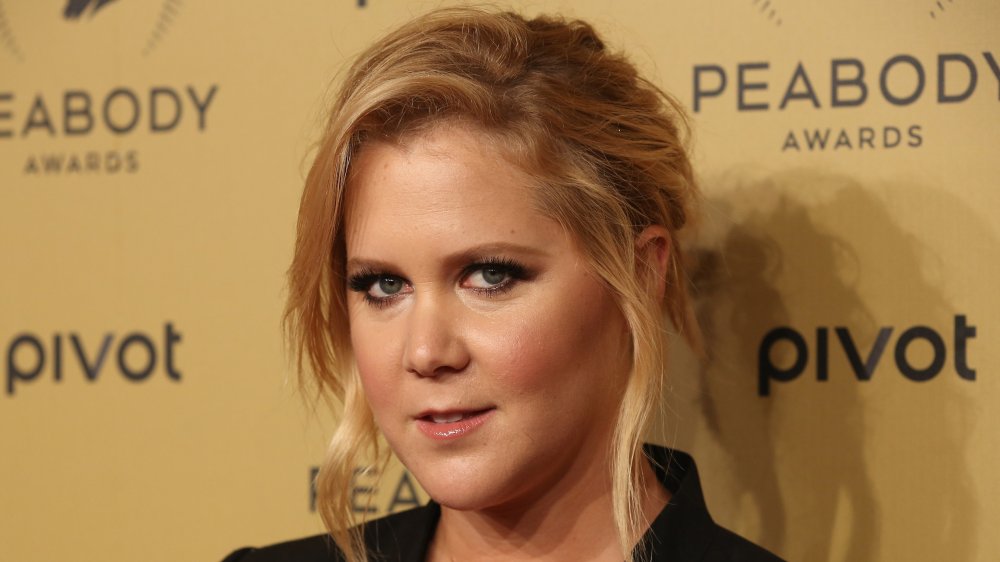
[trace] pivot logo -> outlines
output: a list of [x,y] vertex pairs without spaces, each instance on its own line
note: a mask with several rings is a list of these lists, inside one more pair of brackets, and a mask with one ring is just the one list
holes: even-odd
[[49,340],[30,333],[22,333],[15,336],[6,347],[6,395],[13,396],[20,385],[32,382],[46,374],[50,375],[53,382],[58,383],[63,380],[65,366],[82,374],[84,379],[91,383],[99,381],[107,369],[116,369],[119,375],[132,382],[142,382],[149,379],[161,364],[163,373],[170,380],[179,381],[182,374],[176,366],[176,346],[182,341],[182,336],[169,321],[165,324],[161,339],[137,330],[121,336],[109,332],[96,342],[75,332],[67,334],[55,333]]
[[[373,515],[389,514],[422,505],[417,488],[408,471],[403,470],[393,486],[393,492],[381,510],[375,503],[375,497],[380,490],[377,486],[380,475],[379,471],[372,467],[356,467],[353,472],[350,491],[351,495],[351,508],[355,513]],[[309,472],[310,506],[310,511],[316,511],[317,496],[316,492],[315,481],[319,471],[319,467],[312,467]]]
[[[804,373],[810,361],[810,348],[805,336],[791,327],[778,327],[765,334],[758,351],[758,394],[765,397],[770,394],[772,381],[787,382],[794,380]],[[896,368],[905,378],[915,382],[924,382],[932,379],[943,371],[948,357],[946,339],[932,328],[925,326],[914,326],[901,331],[893,346],[893,358]],[[836,327],[832,330],[857,380],[864,382],[870,381],[879,365],[896,329],[892,327],[881,327],[873,345],[864,357],[848,327]],[[976,381],[976,370],[968,364],[968,341],[977,336],[977,328],[968,324],[966,316],[957,314],[954,319],[954,328],[952,336],[952,364],[955,374],[963,380]],[[815,352],[814,367],[817,381],[829,380],[830,327],[818,327],[815,332],[814,347]],[[792,364],[787,367],[776,365],[772,357],[774,349],[783,342],[791,345],[794,350]],[[932,353],[930,362],[925,365],[915,365],[910,358],[911,348],[921,345],[929,346]]]

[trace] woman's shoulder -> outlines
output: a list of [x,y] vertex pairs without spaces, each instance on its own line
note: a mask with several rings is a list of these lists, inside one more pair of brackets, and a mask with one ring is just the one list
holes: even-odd
[[671,499],[651,525],[647,533],[648,545],[652,552],[652,561],[747,562],[781,562],[781,558],[716,523],[709,513],[704,497],[696,464],[691,456],[679,450],[647,444],[644,450],[661,484],[671,492]]
[[[383,560],[421,560],[431,537],[439,515],[439,507],[432,503],[425,506],[389,515],[366,523],[362,528],[368,550],[379,554]],[[257,548],[249,547],[234,551],[221,562],[338,562],[344,560],[340,551],[328,534],[321,534]]]
[[261,548],[247,547],[234,551],[221,562],[290,562],[294,561],[313,562],[340,560],[338,552],[329,535],[322,534],[275,544]]
[[705,562],[784,562],[782,558],[725,528],[717,526],[714,539],[705,556],[701,560]]

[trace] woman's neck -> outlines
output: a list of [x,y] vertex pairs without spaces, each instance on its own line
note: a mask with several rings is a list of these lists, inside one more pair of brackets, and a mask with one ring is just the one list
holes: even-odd
[[[622,554],[614,523],[611,480],[605,459],[582,459],[567,473],[562,475],[540,494],[496,508],[473,511],[459,511],[442,506],[440,519],[426,559],[432,562],[475,560],[584,560],[621,562]],[[669,493],[658,481],[648,462],[643,462],[645,488],[643,512],[648,522],[652,522],[669,500]]]

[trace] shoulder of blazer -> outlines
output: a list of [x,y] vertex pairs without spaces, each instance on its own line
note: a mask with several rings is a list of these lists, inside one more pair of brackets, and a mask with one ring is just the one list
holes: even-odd
[[[363,529],[366,545],[371,552],[383,560],[416,561],[422,560],[434,531],[440,512],[438,504],[431,504],[387,516],[366,523]],[[280,543],[260,548],[242,548],[232,553],[221,562],[343,562],[343,556],[329,535],[321,534]]]
[[337,549],[329,535],[321,534],[275,544],[259,548],[246,547],[235,551],[225,558],[222,562],[320,562],[337,561],[342,559]]

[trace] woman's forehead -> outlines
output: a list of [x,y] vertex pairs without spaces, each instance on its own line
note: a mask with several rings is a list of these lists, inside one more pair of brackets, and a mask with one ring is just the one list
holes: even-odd
[[402,142],[369,142],[359,153],[347,186],[345,225],[349,253],[359,245],[380,245],[394,240],[401,244],[429,241],[465,240],[486,244],[513,238],[528,245],[538,243],[559,234],[561,227],[537,211],[531,176],[505,158],[480,131],[450,124],[427,130]]

